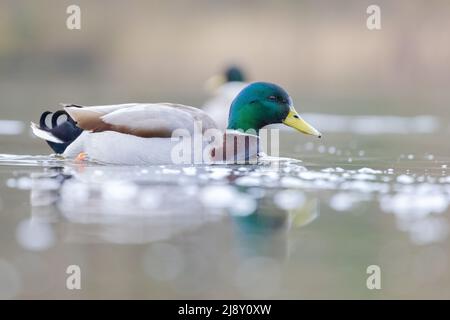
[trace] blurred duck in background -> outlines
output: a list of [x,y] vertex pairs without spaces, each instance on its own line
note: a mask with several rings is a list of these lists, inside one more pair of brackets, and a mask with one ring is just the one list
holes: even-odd
[[240,67],[233,65],[226,68],[223,72],[212,77],[206,82],[206,87],[208,91],[212,93],[212,97],[203,105],[203,109],[217,124],[218,128],[223,129],[227,127],[230,105],[234,99],[244,87],[248,85],[246,76]]

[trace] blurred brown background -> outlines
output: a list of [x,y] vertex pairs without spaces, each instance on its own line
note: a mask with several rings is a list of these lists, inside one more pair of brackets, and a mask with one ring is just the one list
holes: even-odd
[[[131,1],[0,0],[0,130],[10,120],[22,120],[11,125],[19,133],[0,134],[0,156],[4,156],[0,172],[0,297],[61,298],[256,298],[259,285],[266,286],[274,298],[450,298],[449,214],[448,148],[450,85],[450,1],[444,0],[239,1],[235,0]],[[281,155],[298,159],[319,178],[299,181],[308,184],[317,182],[312,190],[301,188],[306,198],[317,204],[319,217],[306,227],[270,230],[262,222],[262,233],[248,221],[228,216],[214,223],[200,224],[190,216],[161,222],[123,216],[125,222],[110,226],[108,214],[98,224],[69,219],[62,214],[64,206],[33,205],[32,200],[48,201],[46,193],[11,187],[11,182],[34,179],[45,173],[53,178],[47,157],[17,156],[13,154],[47,154],[51,151],[44,142],[29,137],[28,121],[36,121],[44,110],[57,110],[59,102],[91,105],[130,102],[173,102],[201,106],[209,96],[203,85],[210,76],[221,71],[229,63],[241,65],[251,79],[276,82],[290,91],[299,112],[313,114],[372,115],[405,115],[400,119],[360,119],[356,130],[344,130],[356,117],[321,116],[325,123],[311,122],[326,134],[321,140],[285,131],[281,136]],[[40,252],[31,252],[19,242],[16,233],[21,222],[39,218],[50,221],[52,247]],[[79,263],[87,277],[80,292],[65,290],[66,265]],[[369,291],[366,286],[366,266],[378,263],[383,269],[382,291]],[[372,4],[381,6],[381,31],[371,31],[366,28],[367,7]],[[67,7],[73,3],[81,7],[82,30],[67,30]],[[400,212],[387,212],[382,203],[387,198],[376,191],[387,182],[392,184],[392,199],[397,200]],[[180,196],[178,204],[167,201],[175,213],[197,213],[198,198],[188,195],[195,207],[189,207]],[[431,115],[431,130],[410,130],[412,115]],[[179,270],[176,278],[164,282],[147,266],[149,261],[162,261],[155,270]],[[273,250],[272,262],[275,272],[267,271],[267,260],[251,260],[263,246]],[[396,171],[383,181],[364,178],[371,169]],[[234,275],[243,266],[242,277],[257,284],[248,295]],[[362,132],[361,128],[394,127],[400,124],[408,130]],[[397,190],[397,177],[406,175],[416,181]],[[325,189],[345,174],[351,178],[344,181],[349,189],[339,186]],[[160,240],[147,239],[164,234],[170,247],[158,247]],[[434,216],[426,206],[437,200],[442,205]],[[335,209],[333,198],[355,206]],[[177,253],[185,266],[165,255],[165,251]],[[411,240],[415,235],[430,240],[419,245]],[[156,243],[126,243],[127,237]],[[92,206],[89,201],[87,212],[95,212],[103,203]],[[342,130],[330,130],[330,122],[336,122]],[[133,171],[126,166],[122,172],[133,177]],[[87,208],[81,206],[79,213],[82,218]],[[338,172],[321,170],[340,167]],[[252,278],[262,270],[262,278]],[[406,228],[403,219],[411,218]],[[275,274],[273,283],[268,275]]]
[[[0,0],[0,117],[6,119],[35,120],[44,108],[56,109],[58,102],[72,102],[89,105],[128,102],[150,102],[169,101],[200,106],[208,96],[203,86],[205,80],[231,62],[241,65],[253,80],[264,80],[279,83],[290,92],[300,111],[346,114],[397,114],[406,115],[427,114],[448,115],[450,72],[450,1],[419,1],[415,0],[377,1],[263,1],[208,0],[158,1],[34,1]],[[366,28],[366,9],[371,3],[381,6],[382,30],[372,32]],[[74,3],[81,7],[82,30],[67,30],[66,25],[66,7]]]

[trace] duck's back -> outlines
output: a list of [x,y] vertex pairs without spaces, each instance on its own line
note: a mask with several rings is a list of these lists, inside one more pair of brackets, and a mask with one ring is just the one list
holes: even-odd
[[175,130],[180,129],[186,130],[192,135],[196,129],[203,133],[206,129],[216,128],[216,124],[206,113],[199,109],[192,107],[178,104],[162,103],[152,104],[136,103],[134,104],[126,104],[102,106],[95,106],[79,108],[73,107],[66,107],[65,109],[81,129],[93,132],[113,131],[146,138],[157,137],[170,137]]

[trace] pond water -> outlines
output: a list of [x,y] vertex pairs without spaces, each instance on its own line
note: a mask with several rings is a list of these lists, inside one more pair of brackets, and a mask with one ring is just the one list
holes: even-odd
[[[265,158],[257,166],[110,166],[69,161],[47,154],[46,144],[30,137],[23,124],[6,121],[0,134],[0,298],[277,298],[298,299],[321,298],[450,298],[449,217],[450,185],[447,128],[432,117],[399,118],[365,117],[345,119],[326,115],[309,115],[317,128],[330,128],[321,141],[286,130],[281,132],[280,153],[283,159]],[[67,268],[75,264],[81,269],[81,290],[66,289]],[[368,290],[366,283],[370,265],[379,265],[381,272],[381,290]]]

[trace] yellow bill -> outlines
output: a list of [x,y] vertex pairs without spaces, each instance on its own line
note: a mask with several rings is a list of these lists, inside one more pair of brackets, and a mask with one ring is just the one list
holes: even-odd
[[317,130],[300,117],[297,112],[294,108],[291,108],[285,120],[283,120],[283,123],[288,126],[293,128],[305,134],[313,135],[318,137],[321,138],[322,134]]

